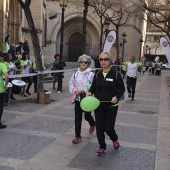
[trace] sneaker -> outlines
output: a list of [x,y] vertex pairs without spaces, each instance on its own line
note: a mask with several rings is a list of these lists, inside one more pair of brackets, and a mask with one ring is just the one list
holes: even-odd
[[120,148],[120,146],[119,142],[115,141],[113,142],[114,148],[117,152]]
[[131,101],[134,101],[134,98],[131,98]]
[[106,153],[106,149],[101,149],[103,148],[99,149],[99,151],[95,154],[98,156],[102,156]]
[[20,95],[26,97],[28,96],[24,94],[23,94]]
[[29,95],[30,95],[32,94],[28,91],[25,92]]
[[0,125],[0,129],[3,129],[7,127],[7,126],[2,124],[1,122]]
[[57,91],[57,93],[61,93],[61,91]]
[[81,142],[82,141],[81,137],[74,137],[76,138],[72,140],[73,145],[74,144],[77,144]]
[[95,126],[90,126],[89,130],[89,134],[92,134],[94,132],[95,128]]
[[9,98],[15,100],[16,100],[16,97],[15,99],[12,95],[12,97]]
[[131,93],[129,93],[128,96],[128,98],[131,98]]
[[8,103],[4,103],[5,106],[9,106],[9,104]]

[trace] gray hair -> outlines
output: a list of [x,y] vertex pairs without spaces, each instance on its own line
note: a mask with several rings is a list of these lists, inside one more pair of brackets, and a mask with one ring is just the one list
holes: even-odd
[[80,63],[82,59],[86,59],[88,62],[90,66],[92,61],[91,57],[85,54],[84,54],[80,56],[79,55],[78,62],[79,63]]

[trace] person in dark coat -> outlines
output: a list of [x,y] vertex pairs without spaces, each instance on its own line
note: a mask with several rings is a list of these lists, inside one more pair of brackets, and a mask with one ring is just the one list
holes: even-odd
[[94,109],[96,124],[96,128],[98,141],[100,149],[98,151],[96,155],[101,156],[105,154],[106,150],[105,133],[108,135],[113,143],[114,149],[117,151],[120,147],[118,140],[118,135],[116,134],[115,127],[114,129],[118,108],[119,104],[119,100],[124,93],[125,92],[125,88],[123,80],[119,72],[114,69],[111,67],[112,61],[111,62],[112,59],[111,54],[107,52],[104,52],[100,54],[99,59],[102,70],[101,70],[95,75],[91,86],[87,95],[88,96],[94,95],[99,101],[102,101],[99,106],[95,111]]

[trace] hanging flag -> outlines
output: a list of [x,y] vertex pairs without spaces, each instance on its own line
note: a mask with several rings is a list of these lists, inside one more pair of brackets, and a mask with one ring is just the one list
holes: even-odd
[[160,44],[167,58],[169,65],[170,63],[170,49],[169,42],[166,37],[161,37],[160,40]]
[[105,40],[103,51],[104,52],[110,52],[111,49],[113,44],[116,39],[116,32],[113,30],[111,30],[108,34]]

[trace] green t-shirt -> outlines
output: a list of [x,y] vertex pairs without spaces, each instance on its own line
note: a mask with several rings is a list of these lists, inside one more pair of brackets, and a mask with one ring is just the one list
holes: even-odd
[[[139,69],[140,66],[141,67],[142,64],[138,62],[135,62],[135,63]],[[132,63],[130,62],[123,62],[126,67],[127,67],[129,63]]]
[[2,63],[0,63],[0,93],[4,93],[5,91],[3,79],[3,73],[7,72],[7,70],[6,66]]
[[103,72],[102,72],[104,77],[105,79],[107,75],[107,73]]

